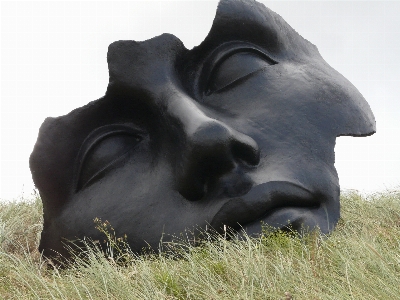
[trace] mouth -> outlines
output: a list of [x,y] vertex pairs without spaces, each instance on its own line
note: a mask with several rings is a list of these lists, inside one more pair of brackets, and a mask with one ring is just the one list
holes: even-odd
[[[274,181],[261,184],[253,188],[245,195],[231,199],[225,202],[209,224],[217,231],[222,229],[225,225],[235,230],[243,229],[248,234],[253,235],[261,232],[261,227],[262,223],[274,227],[282,228],[289,225],[289,224],[300,227],[303,222],[313,224],[313,215],[311,211],[320,207],[323,201],[324,196],[313,193],[304,187],[290,182],[283,181]],[[310,222],[305,222],[307,218]]]

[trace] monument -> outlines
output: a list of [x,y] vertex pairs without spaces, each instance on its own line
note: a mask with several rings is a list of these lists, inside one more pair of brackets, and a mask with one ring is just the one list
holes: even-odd
[[126,234],[131,250],[139,252],[148,245],[157,249],[161,237],[183,232],[188,228],[204,229],[208,226],[220,232],[225,225],[235,230],[243,230],[250,235],[260,233],[262,223],[279,228],[290,226],[296,230],[319,228],[324,234],[332,231],[340,216],[338,175],[335,169],[335,139],[340,136],[368,136],[375,132],[375,120],[368,103],[353,85],[325,62],[314,45],[303,38],[278,15],[259,3],[251,0],[221,0],[210,33],[200,45],[188,51],[175,35],[164,34],[142,42],[127,40],[114,42],[108,47],[109,84],[103,97],[60,117],[45,119],[29,161],[32,175],[43,201],[44,223],[40,246],[45,256],[68,255],[63,245],[64,241],[88,238],[103,240],[102,233],[95,228],[94,219],[108,220],[120,235]]

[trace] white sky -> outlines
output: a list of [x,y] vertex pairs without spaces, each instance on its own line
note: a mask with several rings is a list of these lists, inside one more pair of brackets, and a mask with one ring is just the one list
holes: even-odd
[[[29,195],[33,189],[28,163],[29,156],[37,137],[38,130],[45,117],[62,115],[104,95],[108,81],[106,57],[108,44],[116,40],[145,40],[165,32],[171,33],[180,38],[189,49],[201,42],[210,29],[218,1],[198,1],[191,1],[67,2],[1,2],[1,50],[0,199],[9,200],[20,197],[22,193]],[[351,81],[369,102],[377,121],[377,134],[367,138],[342,137],[337,139],[336,151],[336,164],[342,189],[356,189],[367,193],[400,187],[400,17],[400,2],[379,1],[260,1],[283,17],[296,31],[316,45],[327,62]]]

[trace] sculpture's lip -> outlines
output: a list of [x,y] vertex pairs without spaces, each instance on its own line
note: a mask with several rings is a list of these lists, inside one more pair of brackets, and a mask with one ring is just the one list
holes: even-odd
[[263,231],[263,226],[267,226],[265,229],[269,231],[283,229],[300,231],[314,229],[317,225],[319,228],[318,220],[313,211],[316,207],[283,206],[285,207],[279,207],[274,209],[262,217],[244,225],[238,225],[241,230],[237,230],[239,236],[247,235],[248,236],[259,236]]
[[323,198],[314,193],[302,185],[287,181],[271,181],[253,187],[246,195],[230,199],[226,201],[212,219],[210,224],[215,230],[219,231],[225,225],[235,229],[244,228],[246,225],[266,219],[268,215],[277,210],[287,208],[303,210],[308,210],[319,207],[323,200]]

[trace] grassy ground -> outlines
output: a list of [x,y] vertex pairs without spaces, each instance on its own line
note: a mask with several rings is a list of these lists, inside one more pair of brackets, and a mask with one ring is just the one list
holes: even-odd
[[[11,299],[400,299],[400,193],[387,193],[371,196],[366,199],[355,193],[342,196],[342,217],[336,230],[328,239],[315,232],[301,239],[286,233],[267,234],[257,239],[225,241],[222,236],[213,241],[205,241],[200,247],[192,247],[182,244],[175,245],[172,252],[136,257],[125,250],[122,243],[115,242],[125,255],[120,258],[108,258],[96,251],[87,252],[88,260],[77,259],[77,263],[68,269],[62,270],[54,267],[41,257],[37,250],[42,220],[40,199],[16,203],[0,204],[0,298]],[[181,255],[179,259],[173,257],[173,253]]]

